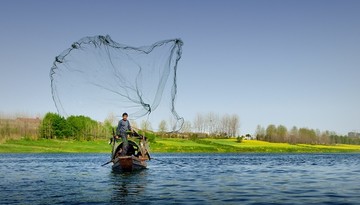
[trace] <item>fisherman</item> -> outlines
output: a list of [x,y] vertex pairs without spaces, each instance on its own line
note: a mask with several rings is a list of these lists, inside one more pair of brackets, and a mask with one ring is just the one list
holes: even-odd
[[122,114],[122,119],[119,121],[118,126],[116,132],[117,138],[120,137],[121,137],[123,144],[122,149],[121,156],[125,156],[127,152],[128,148],[128,144],[127,135],[129,131],[131,132],[133,131],[130,124],[129,120],[126,118],[128,118],[128,114],[126,112]]

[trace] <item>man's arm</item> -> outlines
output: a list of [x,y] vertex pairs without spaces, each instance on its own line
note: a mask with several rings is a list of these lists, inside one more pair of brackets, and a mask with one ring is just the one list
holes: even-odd
[[120,134],[120,122],[119,120],[118,125],[116,129],[116,135],[119,136]]

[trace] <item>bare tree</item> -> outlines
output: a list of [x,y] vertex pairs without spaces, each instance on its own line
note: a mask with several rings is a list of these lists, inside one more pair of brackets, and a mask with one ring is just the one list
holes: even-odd
[[165,120],[163,120],[159,123],[159,127],[158,130],[160,133],[164,133],[168,131],[168,129],[167,124]]
[[104,124],[107,124],[112,126],[116,126],[118,122],[116,115],[112,112],[110,112],[107,116],[104,121]]
[[290,131],[288,139],[289,137],[289,143],[295,144],[299,142],[299,138],[298,140],[299,137],[298,128],[295,126],[294,125]]
[[132,119],[131,118],[130,123],[132,128],[138,129],[139,126],[138,125],[136,121]]
[[174,118],[170,116],[168,119],[169,129],[172,131],[174,131],[176,127],[176,122]]
[[185,121],[180,131],[184,133],[190,133],[192,130],[192,126],[190,121]]
[[255,132],[255,136],[257,140],[264,140],[265,138],[266,133],[265,131],[265,127],[264,129],[261,125],[257,125]]
[[219,115],[212,112],[209,113],[205,115],[201,114],[197,114],[194,121],[194,131],[204,133],[206,133],[210,135],[231,136],[235,136],[237,135],[239,131],[240,123],[239,116],[235,114],[231,115],[226,114],[222,116]]
[[229,126],[230,124],[230,118],[228,114],[227,114],[223,116],[222,116],[221,120],[221,124],[220,128],[221,127],[219,131],[220,131],[221,135],[228,136],[229,136],[230,132]]
[[195,118],[194,123],[194,128],[196,132],[200,132],[201,133],[205,132],[205,120],[203,115],[199,113],[198,113]]
[[233,137],[235,137],[238,133],[240,125],[240,123],[239,116],[235,114],[234,114],[230,117],[229,122],[229,135]]
[[330,135],[331,135],[329,131],[327,130],[323,132],[322,132],[320,136],[319,142],[322,144],[330,144]]
[[151,127],[151,123],[147,120],[142,120],[141,124],[141,128],[143,131],[147,131],[153,129]]
[[218,128],[219,120],[219,115],[212,112],[211,112],[207,114],[205,121],[205,128],[207,133],[211,135],[217,134],[216,133]]

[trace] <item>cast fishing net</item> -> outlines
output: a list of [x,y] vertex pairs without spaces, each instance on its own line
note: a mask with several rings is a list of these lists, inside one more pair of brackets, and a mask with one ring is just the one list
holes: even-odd
[[74,43],[71,46],[56,57],[50,72],[52,94],[53,100],[58,111],[62,116],[77,115],[84,115],[96,118],[100,118],[104,119],[107,114],[112,113],[119,113],[119,115],[126,111],[133,120],[151,114],[161,108],[161,114],[168,118],[169,115],[164,114],[164,108],[166,108],[175,121],[173,129],[176,130],[180,129],[183,123],[183,119],[179,116],[175,109],[175,101],[177,93],[177,66],[181,56],[183,42],[179,39],[166,40],[157,42],[150,46],[134,47],[121,44],[114,41],[108,36],[95,36],[91,37],[85,37]]

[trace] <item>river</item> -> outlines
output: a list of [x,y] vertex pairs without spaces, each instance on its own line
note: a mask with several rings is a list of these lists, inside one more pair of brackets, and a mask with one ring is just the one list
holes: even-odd
[[360,154],[154,154],[146,170],[130,173],[113,173],[110,165],[100,166],[109,160],[109,154],[0,154],[0,204],[145,204],[308,204],[360,204]]

